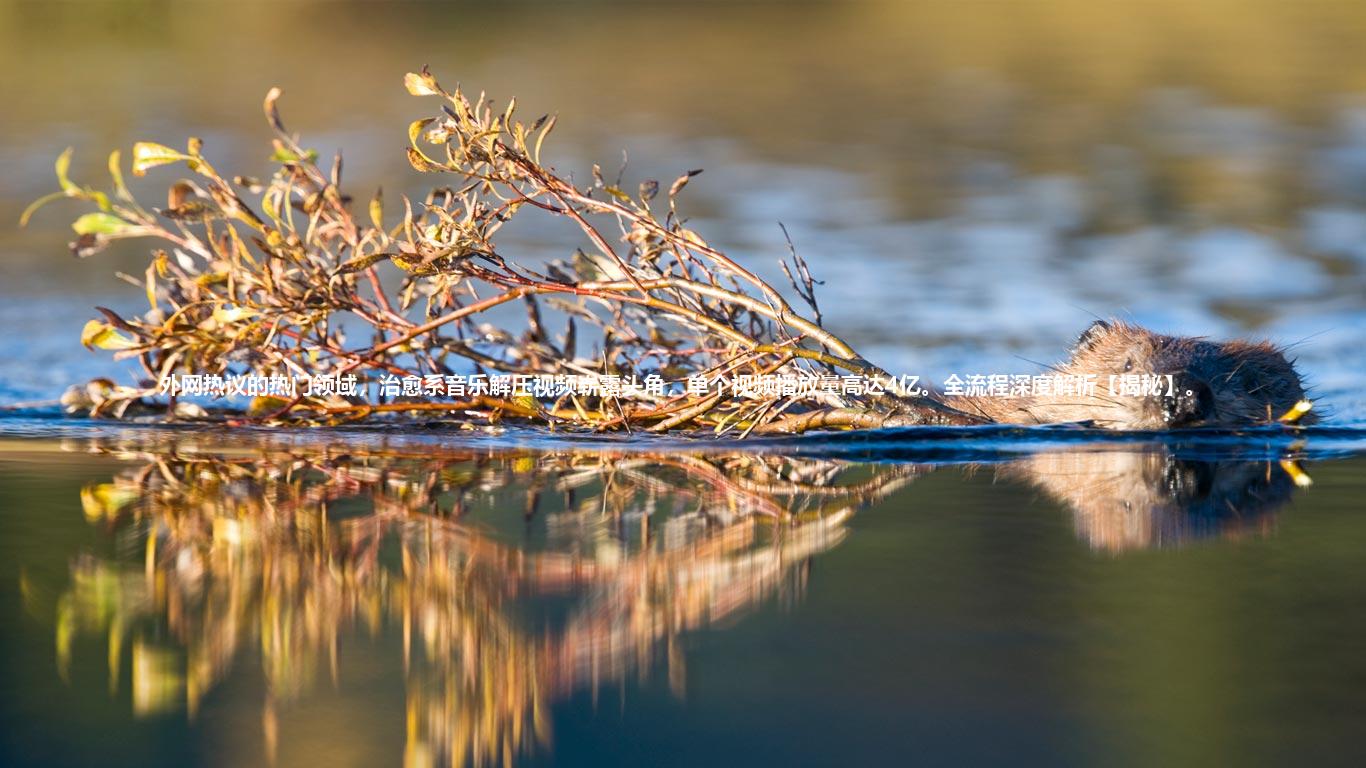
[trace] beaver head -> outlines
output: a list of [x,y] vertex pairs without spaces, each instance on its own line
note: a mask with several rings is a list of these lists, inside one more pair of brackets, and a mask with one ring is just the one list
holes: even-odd
[[[946,405],[966,413],[1000,423],[1033,424],[1087,422],[1102,428],[1121,430],[1153,430],[1205,426],[1233,427],[1272,423],[1306,398],[1304,388],[1292,362],[1275,346],[1265,342],[1234,341],[1215,342],[1199,338],[1163,335],[1119,320],[1096,321],[1081,334],[1068,360],[1051,368],[1056,377],[1080,381],[1086,376],[1095,386],[1090,389],[1075,387],[1056,388],[1052,393],[1013,397],[971,395],[946,398]],[[1161,394],[1138,395],[1124,392],[1121,377],[1130,375],[1161,384]],[[1311,423],[1314,419],[1310,412],[1299,423]]]
[[[1302,382],[1291,361],[1278,348],[1267,342],[1234,341],[1215,342],[1200,338],[1163,335],[1120,321],[1096,321],[1082,333],[1069,359],[1057,369],[1063,374],[1097,374],[1097,394],[1041,400],[1036,404],[1049,412],[1051,421],[1094,421],[1097,425],[1118,429],[1161,429],[1202,426],[1240,426],[1273,422],[1306,397]],[[1172,377],[1162,396],[1110,395],[1109,378],[1126,374]]]

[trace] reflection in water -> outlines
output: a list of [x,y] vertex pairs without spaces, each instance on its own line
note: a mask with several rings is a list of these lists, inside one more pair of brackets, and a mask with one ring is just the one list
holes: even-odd
[[1234,538],[1248,534],[1268,534],[1274,521],[1273,512],[1287,502],[1297,484],[1308,484],[1308,477],[1291,462],[1271,463],[1259,461],[1210,461],[1179,458],[1165,449],[1121,452],[1054,452],[1037,454],[1008,464],[1001,473],[1030,482],[1072,511],[1077,535],[1093,549],[1115,552],[1141,548],[1169,546],[1211,536]]
[[[72,565],[72,584],[56,605],[59,672],[67,676],[75,636],[107,634],[110,691],[129,687],[138,717],[185,708],[193,718],[206,694],[227,678],[239,653],[259,646],[267,689],[262,715],[266,747],[273,759],[280,736],[276,710],[312,689],[321,673],[339,680],[338,642],[358,628],[402,632],[406,699],[406,763],[502,764],[550,742],[547,706],[574,693],[648,674],[657,663],[667,667],[671,687],[681,695],[685,676],[679,634],[750,611],[769,598],[798,599],[811,557],[840,543],[852,513],[908,485],[925,467],[758,454],[446,450],[418,457],[379,450],[203,452],[189,445],[146,447],[97,442],[94,449],[137,462],[108,482],[85,487],[80,498],[88,520],[111,531],[124,557],[82,556]],[[1005,464],[999,474],[1031,483],[1073,509],[1079,536],[1092,548],[1111,551],[1175,543],[1207,534],[1267,530],[1272,511],[1288,499],[1298,476],[1273,463],[1188,461],[1156,450],[1042,454]],[[131,681],[119,680],[125,654],[131,655]],[[566,611],[525,609],[549,603],[570,605]]]
[[[545,706],[553,700],[649,669],[658,655],[667,658],[671,684],[682,689],[682,656],[674,643],[680,632],[743,613],[770,596],[794,596],[802,589],[806,560],[840,542],[853,509],[890,492],[915,473],[912,467],[883,468],[875,473],[833,462],[745,456],[506,454],[469,451],[432,459],[279,453],[260,458],[144,453],[142,465],[81,493],[86,515],[145,552],[142,568],[86,556],[73,566],[73,586],[58,607],[59,664],[66,668],[75,632],[108,633],[110,685],[116,690],[123,649],[131,644],[133,707],[140,716],[185,706],[193,716],[203,696],[228,674],[239,651],[259,644],[269,692],[263,715],[268,752],[275,752],[276,706],[307,690],[322,667],[336,678],[338,636],[351,627],[402,626],[407,681],[407,759],[411,764],[504,762],[549,738]],[[544,519],[545,547],[512,547],[475,519],[482,510],[509,510]],[[547,597],[570,598],[574,606],[563,620],[536,628],[514,618],[519,604]],[[176,648],[155,645],[148,625],[165,627]]]

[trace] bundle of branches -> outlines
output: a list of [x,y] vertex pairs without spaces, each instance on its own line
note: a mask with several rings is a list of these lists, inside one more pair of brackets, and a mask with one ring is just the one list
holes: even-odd
[[[783,293],[689,229],[677,206],[680,193],[697,171],[689,171],[666,187],[646,180],[634,196],[606,181],[595,165],[591,184],[579,185],[542,161],[542,146],[556,119],[517,120],[514,101],[499,111],[487,98],[444,89],[426,69],[405,77],[410,93],[440,99],[440,113],[410,125],[408,159],[417,170],[450,178],[418,204],[404,197],[401,220],[387,225],[380,193],[359,218],[341,188],[341,156],[326,167],[280,121],[275,88],[265,98],[278,169],[268,181],[221,175],[192,137],[184,153],[152,142],[135,144],[131,170],[138,176],[155,166],[183,163],[194,175],[170,186],[166,208],[151,211],[137,202],[122,179],[119,152],[111,155],[112,194],[77,185],[68,179],[69,150],[56,163],[61,190],[35,203],[25,215],[55,197],[79,198],[99,207],[75,220],[77,256],[90,255],[117,239],[141,237],[161,241],[143,277],[124,277],[145,290],[151,310],[139,318],[109,312],[87,325],[82,342],[138,359],[149,378],[134,387],[101,380],[67,393],[67,406],[120,417],[154,407],[171,375],[357,376],[363,384],[391,376],[440,378],[457,370],[666,383],[544,396],[484,392],[456,397],[303,392],[255,399],[245,413],[218,416],[268,422],[337,423],[380,415],[443,412],[464,420],[509,420],[599,430],[707,429],[735,434],[976,421],[904,386],[823,327],[810,271],[793,248],[782,267],[804,309],[795,310]],[[494,236],[518,214],[558,217],[576,224],[586,242],[568,258],[534,267],[498,250]],[[759,393],[725,385],[741,376],[859,376],[868,386]],[[206,417],[208,412],[170,391],[164,410],[168,417]],[[491,309],[523,303],[526,316],[513,329],[493,323]],[[548,330],[549,311],[566,321],[560,334]],[[714,386],[683,386],[691,378]]]

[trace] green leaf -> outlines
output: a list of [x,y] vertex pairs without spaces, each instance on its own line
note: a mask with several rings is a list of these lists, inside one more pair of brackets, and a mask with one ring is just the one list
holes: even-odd
[[133,161],[132,168],[134,175],[143,176],[148,168],[183,161],[193,160],[191,156],[182,153],[163,145],[152,142],[137,142],[133,148]]
[[269,159],[273,162],[282,163],[298,163],[303,162],[314,163],[318,158],[318,152],[313,149],[306,149],[302,156],[283,146],[277,146],[276,149]]
[[32,203],[23,211],[19,220],[19,225],[22,227],[26,226],[32,215],[40,208],[44,205],[54,200],[64,198],[68,196],[65,192],[60,191],[51,193],[40,198]]
[[122,233],[132,228],[131,224],[111,214],[99,212],[82,215],[71,226],[75,232],[82,235],[113,235]]

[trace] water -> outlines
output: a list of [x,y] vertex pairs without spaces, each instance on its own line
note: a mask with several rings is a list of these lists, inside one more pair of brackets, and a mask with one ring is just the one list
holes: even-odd
[[[1263,337],[1290,346],[1326,420],[1313,429],[1118,436],[1073,429],[912,430],[719,445],[709,441],[381,427],[327,432],[134,427],[62,417],[51,403],[67,385],[101,375],[126,382],[130,369],[76,342],[94,304],[135,311],[145,300],[111,274],[143,271],[147,253],[133,243],[79,263],[64,251],[74,207],[44,209],[28,228],[0,234],[0,686],[0,757],[8,764],[525,764],[991,762],[1061,764],[1360,763],[1362,605],[1366,424],[1366,160],[1366,11],[1354,4],[1051,2],[999,4],[849,2],[728,6],[619,3],[463,8],[432,4],[0,4],[0,88],[7,100],[0,150],[0,221],[54,187],[51,160],[71,144],[75,180],[102,185],[107,150],[200,135],[218,167],[260,174],[269,138],[258,105],[270,85],[282,85],[285,120],[321,151],[344,150],[351,192],[416,193],[427,185],[403,160],[403,127],[428,110],[401,91],[401,75],[427,62],[439,76],[561,117],[550,151],[555,166],[582,175],[597,161],[613,175],[626,150],[625,186],[702,167],[683,200],[693,227],[757,272],[781,282],[782,222],[816,274],[827,325],[884,368],[934,381],[977,373],[1031,373],[1057,359],[1094,316],[1121,316],[1169,333]],[[509,231],[502,250],[532,262],[563,255],[578,242],[548,226]],[[155,202],[171,172],[132,181]]]
[[1363,461],[1270,442],[1137,441],[990,453],[968,463],[944,460],[946,434],[932,448],[889,435],[870,456],[837,441],[782,441],[740,454],[704,445],[659,452],[607,442],[532,448],[517,434],[474,440],[358,431],[316,441],[266,433],[232,439],[196,431],[106,430],[60,441],[11,437],[0,447],[0,498],[4,499],[5,721],[10,764],[301,763],[488,762],[511,756],[526,764],[866,763],[893,760],[1071,763],[1279,763],[1292,757],[1359,758],[1362,615]]

